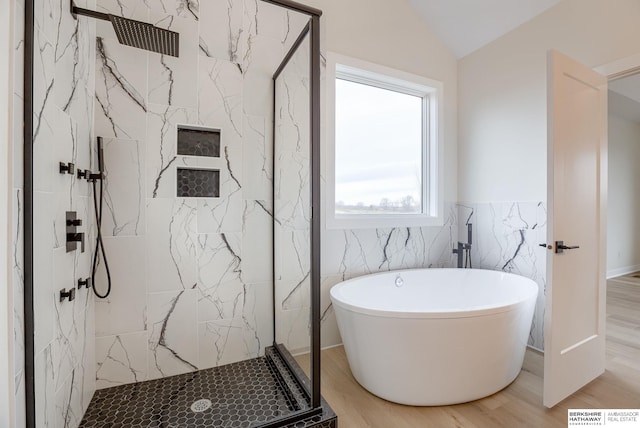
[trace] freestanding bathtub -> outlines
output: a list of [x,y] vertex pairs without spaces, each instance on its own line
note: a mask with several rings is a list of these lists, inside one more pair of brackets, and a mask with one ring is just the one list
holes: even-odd
[[367,275],[342,282],[334,286],[330,292],[345,350],[353,375],[362,386],[381,398],[406,405],[425,406],[446,405],[467,402],[493,394],[510,384],[520,372],[532,321],[538,286],[534,281],[517,275],[495,271],[471,269],[415,269]]

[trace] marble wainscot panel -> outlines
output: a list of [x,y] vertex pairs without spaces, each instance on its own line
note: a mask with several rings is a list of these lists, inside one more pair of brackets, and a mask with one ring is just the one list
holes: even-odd
[[443,226],[435,227],[419,227],[380,229],[324,230],[322,242],[322,275],[321,286],[322,332],[322,347],[328,347],[340,344],[341,340],[329,295],[330,287],[342,281],[364,275],[383,271],[418,268],[446,268],[455,267],[456,260],[452,252],[458,238],[458,210],[456,204],[447,204]]
[[474,268],[500,270],[517,274],[533,279],[539,285],[539,292],[528,344],[534,348],[542,350],[544,345],[543,330],[545,299],[546,271],[546,250],[538,245],[546,241],[546,224],[547,214],[545,204],[541,202],[501,202],[499,203],[463,203],[458,206],[460,220],[460,235],[466,240],[466,223],[473,223],[473,244],[471,252],[471,260]]

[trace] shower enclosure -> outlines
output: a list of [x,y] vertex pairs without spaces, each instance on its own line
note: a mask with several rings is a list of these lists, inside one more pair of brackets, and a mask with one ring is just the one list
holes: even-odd
[[[288,0],[258,0],[147,2],[138,0],[78,2],[88,16],[106,16],[176,37],[170,51],[147,47],[143,39],[121,46],[111,25],[71,13],[69,0],[27,0],[24,5],[25,23],[24,64],[24,288],[25,401],[27,426],[159,426],[334,427],[337,419],[320,394],[320,11]],[[101,180],[104,211],[92,202],[95,180]],[[100,216],[101,247],[94,279],[92,266]],[[300,368],[293,355],[310,353],[309,367]]]

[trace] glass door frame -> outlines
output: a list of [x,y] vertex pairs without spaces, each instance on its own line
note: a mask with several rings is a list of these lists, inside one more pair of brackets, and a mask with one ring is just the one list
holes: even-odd
[[[320,161],[321,157],[320,136],[320,82],[321,66],[320,37],[320,21],[321,11],[289,0],[261,0],[311,16],[309,22],[303,30],[273,75],[273,94],[274,116],[275,122],[276,88],[276,81],[299,47],[308,35],[310,35],[310,120],[311,127],[310,144],[311,159],[310,163],[311,191],[311,253],[310,268],[311,350],[311,389],[310,394],[312,410],[321,408],[320,367],[321,336],[320,331],[321,315],[321,222]],[[274,285],[273,314],[274,347],[278,350],[280,346],[276,343],[275,272],[274,266],[273,287]],[[273,236],[273,252],[275,261],[275,236]],[[275,175],[275,155],[273,161],[273,170]],[[275,147],[275,125],[273,143]],[[275,176],[273,181],[275,197]],[[275,203],[273,210],[275,222]]]

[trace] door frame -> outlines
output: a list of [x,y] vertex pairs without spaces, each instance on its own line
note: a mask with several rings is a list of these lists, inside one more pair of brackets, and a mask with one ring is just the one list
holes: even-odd
[[593,67],[593,70],[605,76],[609,82],[630,75],[640,73],[640,53],[637,54]]
[[[606,77],[608,82],[614,81],[631,75],[640,74],[640,53],[636,54],[594,67],[593,70],[601,74]],[[608,271],[606,268],[606,259],[605,262],[605,269],[606,279],[609,279]]]

